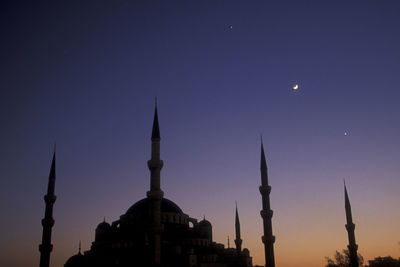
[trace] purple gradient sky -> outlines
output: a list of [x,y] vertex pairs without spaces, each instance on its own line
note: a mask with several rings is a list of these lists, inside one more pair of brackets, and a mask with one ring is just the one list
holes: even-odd
[[[377,256],[400,256],[399,234],[400,168],[400,89],[400,2],[394,1],[65,1],[61,4],[47,3],[38,4],[33,1],[2,1],[0,5],[0,32],[2,37],[0,53],[0,120],[1,124],[0,205],[2,213],[0,224],[0,266],[28,267],[38,264],[44,201],[53,144],[57,141],[57,178],[52,260],[54,267],[61,267],[69,256],[77,252],[79,239],[84,250],[90,249],[96,225],[104,219],[114,221],[135,202],[144,197],[149,185],[149,172],[145,164],[150,156],[150,137],[154,105],[154,96],[158,96],[163,161],[162,186],[166,197],[176,202],[187,214],[200,219],[204,215],[212,222],[215,240],[226,244],[227,235],[234,239],[234,202],[238,201],[244,247],[248,247],[256,264],[264,264],[261,238],[261,199],[258,189],[259,183],[260,132],[263,134],[272,188],[271,200],[277,266],[322,267],[325,258],[346,247],[343,181],[346,177],[356,228],[356,237],[360,252],[367,260]],[[300,84],[300,91],[290,90],[295,83]]]

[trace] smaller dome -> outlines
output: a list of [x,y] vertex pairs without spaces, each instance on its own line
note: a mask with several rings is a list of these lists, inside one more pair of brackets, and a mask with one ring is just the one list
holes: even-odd
[[212,226],[210,222],[204,218],[203,220],[198,223],[198,227],[201,228],[211,228]]
[[64,267],[84,267],[85,265],[85,258],[79,251],[79,253],[69,258],[65,264]]
[[96,229],[96,231],[98,230],[107,231],[111,229],[111,225],[109,224],[108,224],[105,220],[99,224]]
[[198,223],[195,227],[201,237],[204,238],[208,239],[211,243],[212,241],[212,227],[211,223],[204,218],[203,220]]
[[97,227],[95,231],[95,240],[96,242],[101,241],[107,240],[109,237],[111,233],[112,228],[111,228],[110,224],[104,221],[100,223]]

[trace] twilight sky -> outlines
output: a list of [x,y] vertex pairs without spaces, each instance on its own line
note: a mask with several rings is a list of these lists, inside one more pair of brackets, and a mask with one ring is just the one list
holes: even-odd
[[[400,193],[400,105],[400,3],[394,0],[380,1],[214,1],[93,1],[38,2],[34,1],[2,1],[0,5],[0,161],[0,210],[0,266],[27,267],[38,265],[45,193],[54,143],[57,142],[57,161],[56,200],[54,214],[52,267],[61,267],[69,257],[77,252],[80,239],[84,251],[90,248],[96,226],[105,217],[108,222],[116,220],[135,202],[144,197],[149,187],[149,173],[146,163],[150,156],[150,139],[155,97],[157,95],[161,135],[161,156],[164,162],[161,178],[164,195],[175,202],[190,216],[200,219],[204,216],[213,223],[214,240],[227,245],[227,236],[234,240],[234,212],[237,199],[241,223],[243,246],[249,248],[255,264],[264,264],[262,233],[259,161],[261,132],[263,136],[269,170],[276,261],[279,267],[319,267],[325,263],[324,257],[346,248],[343,178],[346,180],[356,226],[356,238],[360,252],[366,260],[379,256],[400,257],[399,211]],[[292,91],[293,84],[299,84],[299,90]]]

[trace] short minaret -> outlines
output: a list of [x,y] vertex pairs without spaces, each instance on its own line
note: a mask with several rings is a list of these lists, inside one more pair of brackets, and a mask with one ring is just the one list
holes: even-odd
[[350,260],[350,267],[359,267],[358,257],[357,253],[358,247],[355,240],[355,224],[353,223],[352,216],[351,207],[347,191],[346,185],[344,183],[345,198],[345,202],[346,220],[347,224],[345,226],[348,233],[348,239],[349,243],[348,247]]
[[44,200],[46,204],[45,211],[45,215],[41,222],[43,229],[42,238],[42,242],[39,246],[40,256],[40,267],[49,267],[50,263],[50,254],[52,250],[53,246],[51,243],[52,228],[54,224],[53,213],[53,206],[56,200],[56,196],[54,195],[56,174],[55,171],[55,150],[54,152],[50,172],[49,177],[47,193],[44,197]]
[[263,227],[264,235],[262,238],[262,242],[264,243],[265,253],[265,267],[275,267],[274,253],[274,249],[273,245],[275,241],[275,238],[272,233],[272,218],[273,212],[270,207],[270,200],[269,196],[271,191],[271,187],[268,183],[268,178],[267,167],[263,145],[262,139],[261,142],[261,162],[260,166],[261,174],[261,185],[259,189],[262,196],[262,209],[260,213],[263,220]]
[[163,162],[160,158],[160,134],[158,121],[157,106],[156,102],[153,124],[151,142],[151,158],[148,162],[148,167],[150,171],[150,189],[147,193],[147,197],[151,200],[151,208],[150,213],[152,222],[149,228],[150,235],[151,257],[152,264],[155,266],[159,266],[161,262],[161,234],[163,230],[163,227],[161,223],[161,201],[163,197],[163,192],[160,187],[160,172],[163,166]]
[[240,255],[242,250],[241,248],[242,242],[240,230],[240,224],[238,212],[237,206],[237,202],[236,204],[236,208],[235,221],[235,227],[236,237],[235,242],[236,246],[237,254]]

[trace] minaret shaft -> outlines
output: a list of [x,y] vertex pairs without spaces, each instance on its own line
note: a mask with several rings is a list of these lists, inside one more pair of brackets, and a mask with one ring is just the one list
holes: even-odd
[[348,239],[349,243],[348,247],[350,260],[350,267],[359,267],[358,256],[357,249],[358,251],[358,245],[356,244],[355,235],[355,224],[353,223],[352,216],[351,207],[347,191],[346,186],[344,186],[345,192],[345,204],[346,218],[346,222],[347,222],[345,226],[348,233]]
[[260,165],[261,175],[261,181],[260,192],[262,196],[262,209],[260,213],[263,220],[263,227],[264,235],[262,238],[262,242],[264,243],[265,255],[265,267],[275,267],[274,253],[274,249],[273,245],[275,241],[275,237],[273,236],[272,227],[272,220],[273,212],[270,207],[270,200],[269,196],[271,191],[271,186],[268,185],[268,176],[267,167],[263,145],[261,142],[261,161]]
[[160,137],[158,121],[157,106],[155,110],[152,133],[151,144],[151,158],[148,162],[148,167],[150,171],[150,189],[147,193],[147,197],[151,200],[150,207],[151,225],[149,226],[149,230],[151,237],[150,243],[151,247],[151,260],[154,266],[159,266],[161,263],[161,233],[163,232],[163,228],[161,222],[161,201],[163,197],[163,191],[161,190],[160,179],[160,173],[163,166],[163,162],[160,158]]
[[153,191],[159,191],[161,186],[160,183],[160,174],[163,163],[161,159],[160,161],[160,139],[152,139],[151,152],[151,160],[148,161],[148,166],[150,170],[150,180],[151,178],[150,185],[150,190]]
[[46,204],[45,211],[45,215],[41,222],[43,227],[42,238],[42,242],[39,246],[40,256],[40,267],[49,267],[50,263],[50,254],[52,250],[53,246],[51,243],[52,228],[54,224],[53,213],[53,206],[56,200],[56,196],[54,195],[55,187],[55,178],[56,180],[55,171],[55,153],[54,151],[49,177],[47,193],[44,197],[44,200]]

